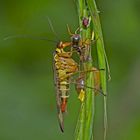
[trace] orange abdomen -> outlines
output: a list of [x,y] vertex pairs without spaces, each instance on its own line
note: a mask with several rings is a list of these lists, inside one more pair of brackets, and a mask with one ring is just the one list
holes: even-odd
[[65,112],[66,111],[67,103],[67,99],[66,98],[62,98],[61,109],[62,112]]

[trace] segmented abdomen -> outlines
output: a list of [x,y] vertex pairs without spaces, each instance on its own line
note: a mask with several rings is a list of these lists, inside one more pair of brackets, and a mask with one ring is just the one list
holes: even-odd
[[56,95],[57,93],[57,105],[59,112],[61,109],[61,112],[65,112],[66,110],[67,104],[67,100],[69,96],[69,90],[70,78],[78,69],[77,63],[72,59],[70,54],[68,53],[70,52],[65,52],[57,53],[57,51],[54,55],[54,59],[55,73],[55,84],[57,92]]

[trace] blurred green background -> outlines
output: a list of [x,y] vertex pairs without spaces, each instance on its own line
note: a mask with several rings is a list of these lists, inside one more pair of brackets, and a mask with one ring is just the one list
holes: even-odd
[[[52,21],[55,30],[58,34],[59,38],[65,41],[70,40],[66,28],[67,23],[73,31],[78,27],[78,20],[76,12],[76,8],[73,0],[50,0],[52,1],[46,0],[1,0],[0,3],[0,140],[66,140],[74,140],[74,131],[80,106],[80,102],[78,101],[74,89],[71,93],[68,105],[68,112],[65,117],[65,133],[63,134],[60,132],[57,120],[55,97],[55,91],[53,81],[53,76],[52,63],[53,57],[52,55],[56,45],[47,41],[27,39],[19,38],[4,40],[5,37],[13,35],[31,35],[35,37],[45,37],[54,40],[58,40],[51,31],[46,17],[48,16]],[[140,139],[140,100],[140,91],[139,87],[140,77],[139,71],[140,67],[140,47],[139,43],[140,31],[139,25],[140,25],[140,0],[120,0],[116,1],[110,0],[97,0],[98,9],[100,10],[100,14],[104,37],[107,55],[110,63],[112,78],[108,85],[108,122],[109,120],[108,140],[136,140]],[[102,96],[96,96],[96,105],[95,126],[94,130],[96,140],[102,140],[103,130],[103,109]]]

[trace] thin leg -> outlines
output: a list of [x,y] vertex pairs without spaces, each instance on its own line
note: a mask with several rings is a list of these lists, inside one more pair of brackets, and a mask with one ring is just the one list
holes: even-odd
[[[74,80],[75,81],[70,81],[70,83],[72,83],[76,85],[78,85],[82,87],[91,89],[98,92],[103,95],[106,96],[106,94],[104,94],[102,90],[98,89],[95,87],[91,87],[84,84],[79,84],[81,83],[76,84],[78,83]],[[81,87],[81,89],[82,89],[82,88]]]

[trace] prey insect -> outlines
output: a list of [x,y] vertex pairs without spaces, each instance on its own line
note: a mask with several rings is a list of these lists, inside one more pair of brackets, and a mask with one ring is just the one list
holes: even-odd
[[81,37],[81,35],[77,33],[77,32],[81,30],[82,29],[78,28],[77,29],[74,34],[71,32],[69,26],[67,25],[68,32],[71,37],[71,46],[73,49],[74,50],[78,53],[79,57],[81,62],[89,61],[89,57],[88,52],[90,51],[89,48],[90,50],[90,45],[92,40],[94,37],[94,33],[93,31],[91,39],[87,39],[83,40]]
[[[90,53],[91,42],[95,41],[94,40],[94,33],[93,31],[90,39],[88,39],[82,40],[82,39],[80,35],[81,34],[77,34],[77,30],[81,30],[78,28],[75,32],[75,34],[71,33],[70,28],[67,26],[69,34],[71,35],[71,45],[74,50],[78,53],[80,60],[80,64],[79,75],[77,79],[76,79],[74,83],[75,83],[75,87],[78,94],[79,94],[78,98],[83,102],[85,97],[85,89],[88,88],[93,89],[96,94],[99,93],[100,93],[105,96],[105,95],[102,91],[100,85],[100,70],[96,69],[98,68],[93,67],[89,70],[86,70],[86,71],[83,69],[84,65],[83,63],[90,60]],[[88,86],[85,82],[86,80],[86,76],[88,72],[92,72],[93,73],[93,77],[94,83],[93,87]],[[85,28],[88,28],[91,19],[89,18],[83,18],[83,23],[82,23]],[[100,69],[103,70],[105,69]]]

